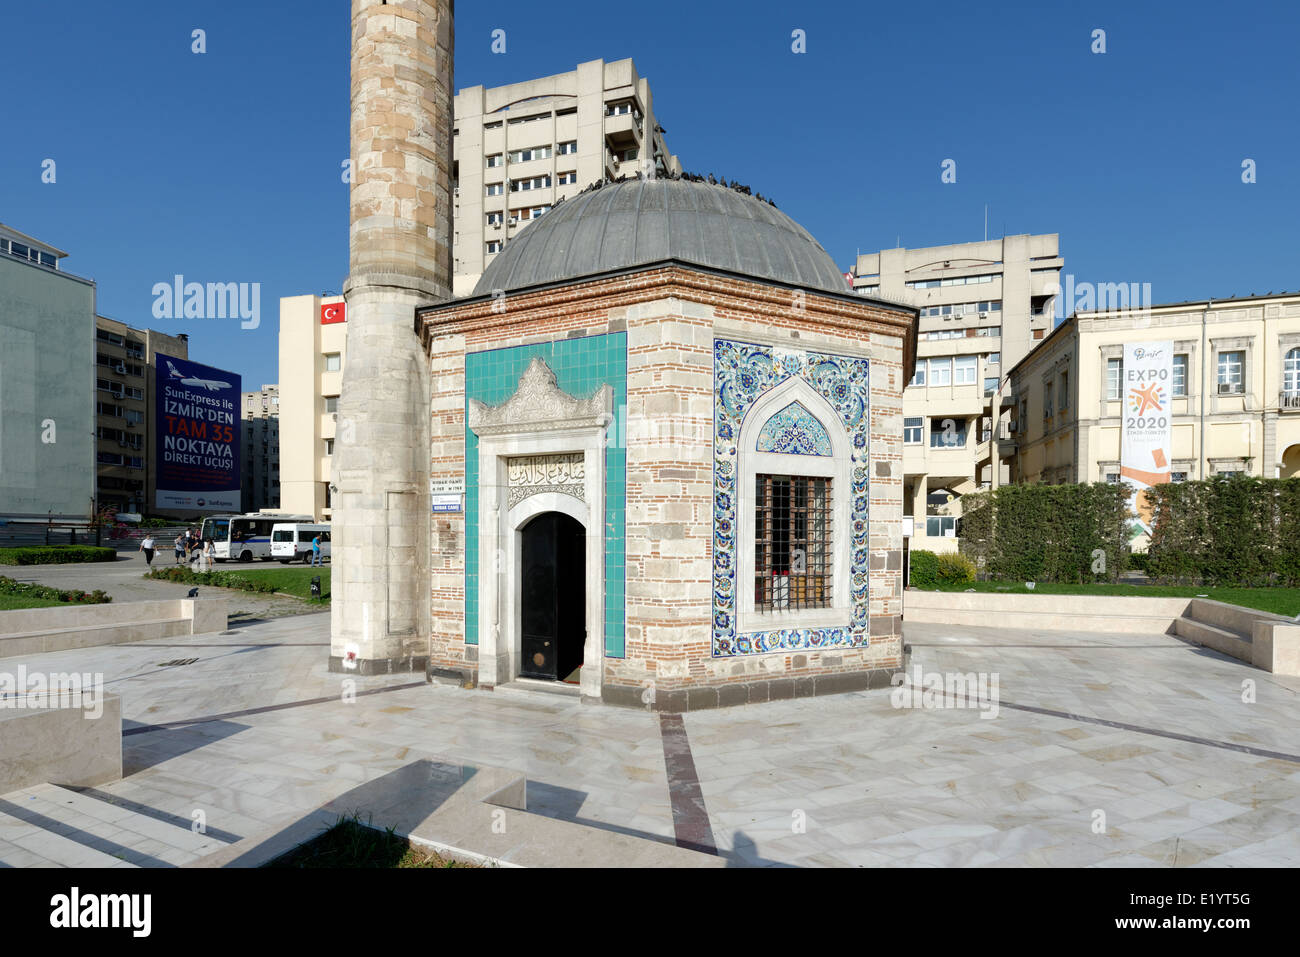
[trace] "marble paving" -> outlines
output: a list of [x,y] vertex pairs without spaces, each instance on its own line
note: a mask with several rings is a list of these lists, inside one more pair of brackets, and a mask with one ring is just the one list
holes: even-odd
[[[356,696],[343,695],[345,676],[327,672],[329,616],[318,614],[262,622],[225,633],[0,660],[0,670],[99,671],[123,703],[125,779],[83,793],[46,788],[0,796],[0,866],[173,866],[284,823],[418,761],[506,767],[527,775],[529,811],[671,843],[680,839],[673,815],[686,787],[719,854],[738,866],[1292,866],[1300,864],[1300,679],[1276,677],[1168,636],[1069,633],[932,625],[906,627],[913,665],[928,673],[988,672],[998,677],[999,709],[991,720],[975,708],[894,708],[887,690],[685,714],[671,760],[696,776],[669,773],[659,714],[580,703],[567,697],[506,686],[494,692],[469,691],[407,675],[351,678]],[[187,825],[201,811],[208,830],[196,840]]]

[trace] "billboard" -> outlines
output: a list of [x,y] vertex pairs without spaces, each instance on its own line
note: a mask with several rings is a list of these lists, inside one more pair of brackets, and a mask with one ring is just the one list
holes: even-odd
[[1150,508],[1140,490],[1171,481],[1172,419],[1170,406],[1173,387],[1173,341],[1128,343],[1124,346],[1122,395],[1123,424],[1120,477],[1134,489],[1129,503],[1144,531],[1150,532]]
[[240,428],[239,407],[241,383],[240,376],[186,360],[159,355],[156,376],[156,480],[155,507],[199,511],[241,511]]

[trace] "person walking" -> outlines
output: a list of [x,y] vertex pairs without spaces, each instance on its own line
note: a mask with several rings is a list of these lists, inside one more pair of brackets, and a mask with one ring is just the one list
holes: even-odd
[[151,567],[151,565],[155,550],[155,541],[152,534],[147,533],[141,542],[139,550],[143,552],[145,556],[147,566]]
[[182,565],[185,545],[183,534],[178,534],[174,540],[174,563],[177,565]]
[[321,555],[321,541],[319,533],[312,539],[312,567],[322,566]]
[[209,538],[204,542],[203,549],[203,563],[206,571],[212,571],[215,553],[215,548],[213,539]]

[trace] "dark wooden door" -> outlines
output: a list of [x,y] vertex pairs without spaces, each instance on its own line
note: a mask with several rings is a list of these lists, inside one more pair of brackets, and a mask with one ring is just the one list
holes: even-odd
[[565,678],[583,663],[583,648],[585,641],[585,551],[583,526],[571,517],[550,511],[534,518],[522,531],[521,594],[521,676],[553,680]]

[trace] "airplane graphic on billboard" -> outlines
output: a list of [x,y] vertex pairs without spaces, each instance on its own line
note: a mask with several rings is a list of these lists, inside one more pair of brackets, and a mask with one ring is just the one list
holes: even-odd
[[176,369],[172,363],[168,360],[167,365],[171,378],[180,380],[181,384],[194,387],[201,387],[211,391],[217,391],[231,388],[231,384],[225,381],[192,377],[187,377]]

